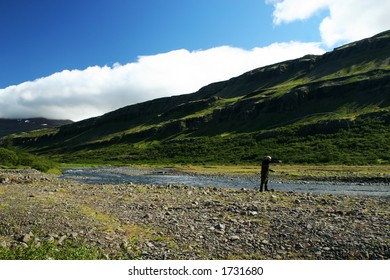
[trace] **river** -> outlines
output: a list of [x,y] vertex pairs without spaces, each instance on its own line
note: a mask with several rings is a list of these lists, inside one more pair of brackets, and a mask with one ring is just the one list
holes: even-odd
[[[223,188],[242,188],[251,189],[259,187],[259,178],[255,176],[239,176],[199,175],[176,172],[166,169],[141,169],[126,167],[101,167],[97,168],[64,168],[62,178],[67,180],[89,184],[124,184],[128,183],[141,184],[168,185],[205,186],[213,186]],[[356,184],[336,183],[296,182],[280,182],[271,178],[269,188],[279,191],[284,191],[307,192],[321,194],[354,195],[373,196],[390,197],[390,186],[379,184]]]

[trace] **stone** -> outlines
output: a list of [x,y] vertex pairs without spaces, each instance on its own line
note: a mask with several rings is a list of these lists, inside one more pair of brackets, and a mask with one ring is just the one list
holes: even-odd
[[150,248],[154,248],[155,246],[153,243],[149,242],[147,242],[146,245]]
[[146,213],[143,218],[146,219],[150,219],[153,217],[148,213]]
[[31,233],[26,234],[22,236],[21,241],[27,244],[31,239],[33,237],[33,233],[29,232]]
[[232,241],[240,240],[240,237],[237,235],[233,235],[229,237],[229,240]]
[[9,182],[9,178],[3,177],[0,178],[0,183],[4,184]]
[[214,227],[219,230],[224,231],[226,227],[224,224],[218,224]]
[[55,238],[53,236],[49,236],[47,239],[47,242],[50,243],[54,243],[55,242]]
[[64,235],[60,237],[58,241],[59,244],[63,244],[63,243],[67,237],[68,236]]

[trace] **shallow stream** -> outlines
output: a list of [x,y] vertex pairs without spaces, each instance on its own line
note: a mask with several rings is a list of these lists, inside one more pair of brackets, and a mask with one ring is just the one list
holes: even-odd
[[[142,184],[167,185],[206,186],[213,186],[223,188],[242,188],[251,189],[259,187],[259,178],[255,176],[213,175],[199,175],[176,172],[165,169],[139,169],[124,167],[100,167],[98,168],[71,168],[63,169],[63,173],[62,178],[68,180],[89,184],[123,184],[127,183]],[[390,186],[378,184],[358,184],[336,183],[294,182],[282,182],[275,180],[270,179],[269,188],[278,191],[284,191],[307,192],[321,194],[337,194],[356,195],[390,197]]]

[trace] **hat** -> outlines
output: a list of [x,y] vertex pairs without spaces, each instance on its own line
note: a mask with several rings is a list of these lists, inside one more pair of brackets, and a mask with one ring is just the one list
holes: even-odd
[[270,160],[268,161],[272,160],[271,156],[266,156],[265,155],[264,160]]

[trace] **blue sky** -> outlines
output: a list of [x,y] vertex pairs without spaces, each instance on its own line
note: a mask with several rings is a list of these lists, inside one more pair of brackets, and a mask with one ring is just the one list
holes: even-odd
[[[382,4],[374,6],[370,0],[311,0],[100,0],[0,0],[0,105],[9,105],[10,110],[0,113],[0,117],[28,117],[39,116],[79,119],[98,115],[126,105],[168,95],[190,93],[211,82],[226,79],[257,67],[286,59],[299,57],[308,53],[320,54],[344,43],[370,36],[390,28],[390,24],[385,12],[390,10],[389,0],[377,1]],[[369,13],[359,27],[354,23],[362,11]],[[179,78],[185,85],[177,85]],[[211,69],[210,74],[204,69]]]
[[273,24],[272,16],[273,6],[259,0],[134,0],[1,0],[0,5],[0,34],[4,43],[0,45],[0,57],[1,65],[0,88],[49,75],[65,69],[82,69],[95,65],[112,65],[117,62],[123,64],[137,60],[138,55],[152,55],[178,49],[197,50],[226,45],[248,49],[265,46],[275,42],[284,42],[292,40],[314,42],[321,41],[318,27],[321,17],[317,16],[303,22],[296,22],[290,25],[278,26]]

